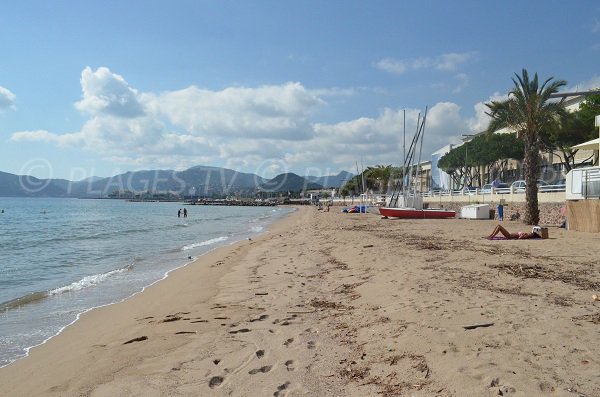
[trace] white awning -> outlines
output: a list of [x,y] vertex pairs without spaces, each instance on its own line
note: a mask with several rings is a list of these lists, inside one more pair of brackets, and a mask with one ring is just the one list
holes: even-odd
[[571,147],[574,149],[591,150],[598,150],[600,147],[600,138],[597,138]]

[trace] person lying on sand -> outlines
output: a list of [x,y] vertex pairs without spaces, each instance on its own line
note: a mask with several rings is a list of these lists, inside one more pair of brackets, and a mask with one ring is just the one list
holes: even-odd
[[506,239],[524,239],[541,238],[541,235],[533,231],[531,233],[525,232],[510,233],[507,229],[502,226],[498,224],[493,231],[487,238],[492,239],[498,235],[499,233],[503,235]]

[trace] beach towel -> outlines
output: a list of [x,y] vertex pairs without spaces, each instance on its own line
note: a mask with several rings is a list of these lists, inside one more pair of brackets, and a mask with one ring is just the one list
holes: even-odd
[[484,239],[493,240],[542,240],[542,238],[541,237],[537,237],[525,239],[510,239],[503,236],[496,236],[491,238],[487,237],[483,237]]

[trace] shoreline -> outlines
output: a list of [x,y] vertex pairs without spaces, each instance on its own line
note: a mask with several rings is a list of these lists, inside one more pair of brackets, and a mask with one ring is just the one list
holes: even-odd
[[[55,333],[47,337],[42,341],[31,346],[23,348],[24,354],[11,360],[10,362],[0,365],[0,369],[7,367],[18,361],[28,357],[31,350],[43,345],[62,333],[65,329],[77,323],[82,315],[94,310],[122,303],[136,295],[142,293],[148,288],[168,278],[170,273],[190,265],[197,261],[200,258],[216,250],[225,248],[246,240],[251,236],[259,236],[267,232],[269,227],[273,224],[279,222],[294,211],[289,211],[278,215],[273,218],[256,234],[243,235],[239,236],[237,240],[229,241],[226,240],[217,242],[224,244],[214,246],[210,248],[205,252],[193,257],[185,259],[181,264],[173,263],[174,267],[164,271],[161,277],[150,282],[149,284],[140,286],[138,290],[116,300],[86,308],[76,313],[74,318],[68,323],[59,327]],[[18,304],[16,308],[10,308],[10,310],[19,310],[20,306],[29,304],[28,300],[25,304],[18,303],[28,296],[41,295],[34,300],[40,300],[56,298],[53,293],[55,290],[70,287],[69,285],[55,289],[36,292],[6,302],[7,305],[14,301]],[[129,269],[131,264],[123,268],[111,270],[106,273],[111,273]],[[78,283],[80,280],[71,284]]]
[[[384,220],[372,215],[317,211],[314,207],[305,207],[270,225],[259,237],[215,250],[124,302],[88,312],[78,322],[47,343],[31,351],[31,355],[0,370],[0,384],[5,394],[53,396],[272,395],[279,397],[301,395],[345,396],[384,395],[452,396],[475,395],[482,396],[599,395],[600,346],[596,343],[599,303],[590,299],[600,286],[600,264],[592,251],[598,235],[551,228],[549,240],[491,241],[481,238],[493,228],[495,221],[443,220]],[[525,226],[515,222],[502,222],[511,231]]]
[[[163,278],[156,281],[127,297],[115,302],[90,308],[78,314],[76,319],[69,324],[61,328],[59,332],[38,345],[29,348],[26,356],[20,358],[0,368],[0,384],[6,391],[13,390],[18,395],[38,395],[40,388],[35,391],[19,392],[19,386],[23,386],[23,382],[19,381],[12,384],[12,388],[6,386],[12,382],[13,376],[6,376],[7,373],[23,373],[21,367],[28,368],[32,366],[37,368],[36,373],[50,367],[55,358],[69,345],[72,338],[85,340],[89,339],[85,334],[93,332],[100,319],[110,318],[114,312],[118,312],[117,318],[125,318],[130,310],[127,306],[134,306],[134,312],[143,311],[138,301],[160,301],[159,296],[164,292],[171,293],[169,284],[181,284],[183,277],[182,273],[196,273],[202,276],[209,271],[208,263],[213,262],[220,263],[220,258],[224,257],[257,240],[264,239],[266,235],[277,229],[281,223],[285,223],[288,218],[294,215],[295,210],[275,219],[262,232],[251,239],[242,239],[211,249],[193,260],[166,272]],[[231,265],[216,272],[217,279],[231,269]],[[43,383],[36,386],[43,389]],[[210,295],[211,288],[205,296]],[[77,364],[71,369],[76,370]],[[47,393],[53,393],[49,389]],[[214,268],[215,264],[209,267]]]

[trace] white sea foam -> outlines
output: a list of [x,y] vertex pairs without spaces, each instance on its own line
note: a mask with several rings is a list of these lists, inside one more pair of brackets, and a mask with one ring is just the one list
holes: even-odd
[[226,241],[229,238],[226,236],[222,236],[220,237],[219,237],[200,242],[184,246],[181,250],[184,251],[192,249],[199,247],[211,245],[220,242]]
[[87,276],[78,281],[74,282],[69,285],[54,289],[49,291],[47,295],[55,295],[67,292],[72,292],[82,290],[86,288],[92,287],[101,283],[110,277],[127,271],[131,268],[130,267],[119,269],[100,274]]
[[[0,272],[0,283],[9,281],[18,287],[17,293],[26,297],[25,301],[18,297],[19,310],[3,310],[0,325],[0,368],[28,354],[32,347],[45,343],[80,318],[81,314],[96,308],[120,302],[165,278],[173,270],[186,265],[198,256],[264,231],[275,216],[261,216],[262,211],[286,213],[295,210],[249,208],[241,214],[228,208],[202,208],[207,218],[201,223],[189,222],[177,226],[172,217],[161,217],[164,205],[142,207],[115,200],[75,202],[69,199],[57,200],[51,216],[44,217],[39,228],[37,212],[27,223],[20,218],[13,223],[0,224],[0,244],[6,257],[6,247],[12,247],[8,259],[9,269],[25,262],[35,264],[31,273],[24,273],[18,278],[14,273]],[[125,269],[84,277],[99,263],[104,269],[137,256],[133,263],[141,262],[134,275],[129,276]],[[48,280],[61,287],[48,292],[44,285]],[[88,255],[91,248],[102,252],[91,262]],[[71,271],[82,272],[78,282],[68,278]],[[13,298],[13,293],[0,293],[0,301],[8,301]],[[24,214],[30,214],[32,202],[23,202]],[[78,214],[77,219],[82,222],[64,222],[65,218],[71,219],[73,214]],[[19,233],[9,233],[5,228],[19,226]],[[27,240],[11,238],[13,234],[28,236]],[[142,231],[139,225],[142,218],[146,226]],[[5,336],[11,338],[7,346]],[[40,279],[39,285],[31,282]],[[15,199],[15,207],[21,202]]]

